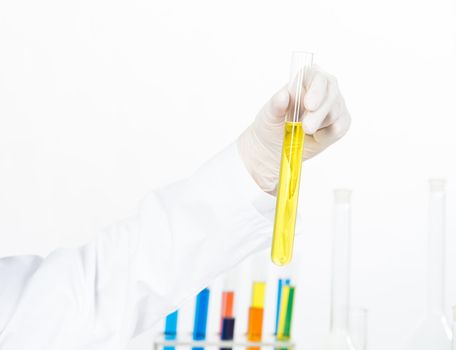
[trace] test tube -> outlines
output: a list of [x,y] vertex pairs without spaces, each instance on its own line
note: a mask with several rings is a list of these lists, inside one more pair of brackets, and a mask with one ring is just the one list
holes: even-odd
[[359,350],[366,350],[368,345],[368,312],[365,308],[355,307],[349,307],[349,329],[350,341],[354,349]]
[[265,291],[266,286],[265,282],[254,282],[252,290],[252,301],[251,305],[249,309],[248,322],[248,331],[247,333],[249,341],[261,341],[262,336],[263,320],[264,309]]
[[292,57],[291,70],[291,77],[288,86],[290,97],[288,109],[286,113],[279,180],[277,191],[276,207],[274,229],[271,253],[271,259],[277,265],[282,266],[287,264],[291,261],[292,255],[298,200],[304,141],[305,134],[302,125],[302,120],[305,110],[303,101],[305,92],[305,84],[308,80],[313,62],[313,54],[305,52],[295,52]]
[[283,287],[279,321],[279,325],[277,333],[277,339],[282,341],[286,341],[290,339],[291,335],[291,329],[293,310],[294,302],[295,286],[284,285]]
[[351,237],[351,206],[350,202],[351,196],[351,190],[345,189],[336,189],[334,192],[334,212],[332,250],[332,267],[331,290],[331,332],[348,332],[350,293],[350,259]]
[[222,294],[221,316],[220,332],[222,333],[224,319],[234,317],[233,309],[234,299],[234,291],[223,291]]
[[[220,333],[220,338],[222,341],[233,340],[234,338],[234,329],[235,325],[234,310],[234,299],[235,295],[234,291],[230,290],[226,290],[222,292],[221,318]],[[219,350],[232,350],[232,348],[222,348]],[[225,284],[229,284],[229,282],[225,281]],[[228,281],[230,280],[228,277]]]
[[[429,183],[430,187],[429,206],[428,247],[428,257],[427,296],[428,301],[427,306],[427,313],[423,327],[433,328],[435,333],[439,335],[440,340],[446,347],[450,347],[452,335],[451,322],[447,316],[445,306],[445,278],[446,268],[445,264],[446,234],[446,183],[445,179],[430,179]],[[434,349],[441,349],[437,345]],[[418,330],[418,335],[421,331],[422,330]]]
[[274,335],[277,335],[279,323],[280,311],[282,296],[282,290],[284,285],[289,285],[290,283],[290,279],[284,279],[280,278],[278,279],[277,296],[276,311],[275,326]]
[[[178,310],[177,312],[177,310],[170,314],[166,317],[165,326],[165,330],[164,334],[165,340],[176,340],[177,334]],[[176,348],[172,347],[165,346],[163,350],[173,350]]]
[[331,350],[335,349],[366,350],[367,342],[367,310],[359,308],[350,307],[351,238],[351,195],[352,191],[348,189],[335,189],[334,194],[333,225],[332,244],[331,287],[330,332],[324,342],[324,349]]
[[445,194],[445,179],[430,179],[429,182],[430,187],[429,208],[428,247],[428,314],[433,314],[444,315],[445,299],[445,229],[446,213],[445,209],[446,205]]
[[[210,292],[208,288],[206,288],[199,292],[196,299],[195,314],[194,323],[193,340],[205,340],[206,336],[206,332],[208,312],[209,300]],[[199,347],[194,347],[193,350],[202,350],[205,348]]]
[[177,310],[167,315],[165,323],[165,330],[164,334],[166,340],[172,340],[176,339],[177,331],[178,312]]
[[453,329],[452,327],[453,332],[452,337],[452,350],[456,350],[456,305],[454,305],[452,309]]

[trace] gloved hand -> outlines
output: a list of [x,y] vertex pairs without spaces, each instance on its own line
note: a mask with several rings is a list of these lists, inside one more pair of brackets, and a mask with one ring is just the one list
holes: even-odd
[[[275,195],[279,178],[279,172],[284,131],[285,116],[290,99],[290,94],[286,86],[280,90],[268,101],[257,115],[255,120],[236,141],[242,161],[253,178],[263,191]],[[309,76],[309,80],[304,82],[304,105],[306,109],[303,120],[303,127],[306,134],[304,145],[303,160],[306,160],[314,156],[342,137],[350,127],[350,115],[347,109],[336,80],[333,76],[314,68]]]

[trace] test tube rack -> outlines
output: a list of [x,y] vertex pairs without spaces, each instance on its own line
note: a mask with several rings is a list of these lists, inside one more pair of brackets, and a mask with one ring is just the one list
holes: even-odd
[[256,342],[249,341],[244,337],[243,337],[229,341],[220,340],[216,338],[220,336],[219,335],[203,340],[193,340],[191,334],[183,337],[178,337],[174,340],[166,340],[163,334],[154,340],[153,346],[153,350],[160,350],[164,348],[174,348],[178,350],[179,347],[204,348],[240,348],[266,348],[281,349],[294,350],[296,346],[293,341],[279,341],[274,338],[274,336],[267,337],[263,337],[262,341]]

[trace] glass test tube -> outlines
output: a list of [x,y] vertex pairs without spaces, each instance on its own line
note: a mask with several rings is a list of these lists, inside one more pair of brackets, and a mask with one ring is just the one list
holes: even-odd
[[[209,300],[210,292],[208,288],[206,288],[199,292],[196,298],[195,315],[194,321],[193,340],[205,340],[206,336],[206,332],[208,312]],[[194,347],[193,350],[202,350],[205,348],[198,347]]]
[[285,284],[283,279],[279,278],[278,280],[277,293],[276,316],[275,321],[274,335],[277,335],[279,322],[280,312],[280,308],[282,293],[283,285]]
[[223,326],[223,322],[225,318],[230,318],[234,317],[233,311],[234,297],[234,291],[223,291],[222,294],[221,315],[221,319],[220,332],[222,333]]
[[248,322],[248,329],[247,336],[249,341],[261,341],[262,336],[263,320],[264,308],[265,292],[266,282],[254,282],[252,290],[252,301],[251,305],[249,309]]
[[429,198],[428,231],[427,278],[427,302],[426,313],[421,323],[407,341],[404,348],[408,350],[426,350],[432,348],[432,350],[446,350],[451,348],[451,344],[452,332],[450,323],[445,311],[445,236],[446,206],[445,179],[431,179],[429,182],[430,193]]
[[276,314],[274,335],[277,335],[279,323],[280,311],[282,296],[282,290],[284,285],[289,285],[290,283],[290,279],[285,279],[279,278],[278,280],[277,295]]
[[282,302],[282,292],[283,286],[289,286],[290,284],[290,280],[289,278],[283,279],[285,278],[279,278],[277,285],[277,296],[276,313],[275,326],[274,331],[274,335],[277,335],[277,331],[279,328],[280,309],[280,305]]
[[[170,314],[166,317],[165,326],[164,336],[165,340],[176,340],[177,336],[177,328],[178,316],[178,312],[177,310]],[[172,347],[164,347],[164,350],[173,350],[176,348]]]
[[176,338],[177,332],[178,311],[177,310],[170,314],[166,317],[165,325],[165,329],[164,336],[165,334],[165,339],[169,340],[173,340]]
[[324,343],[324,349],[331,350],[366,350],[367,344],[367,311],[362,308],[355,308],[350,306],[351,238],[351,190],[345,189],[335,189],[334,194],[333,223],[331,281],[331,302],[330,325],[330,332]]
[[290,96],[290,100],[285,120],[284,133],[279,180],[277,191],[277,196],[274,229],[271,253],[271,259],[277,265],[282,266],[287,264],[291,261],[292,255],[300,181],[304,140],[305,134],[302,125],[302,120],[305,111],[303,102],[305,91],[305,85],[308,79],[313,61],[313,54],[305,52],[295,52],[292,57],[291,72],[291,76],[288,88]]
[[284,285],[283,287],[279,321],[279,325],[277,333],[277,339],[283,341],[289,340],[291,336],[291,329],[293,310],[294,302],[295,286]]
[[428,246],[428,312],[444,315],[445,265],[445,180],[441,179],[431,179],[429,182],[430,186],[429,211]]
[[428,269],[427,294],[428,302],[427,319],[438,319],[439,328],[443,330],[442,334],[446,335],[446,343],[448,344],[452,337],[452,331],[449,320],[446,315],[445,308],[445,272],[446,268],[445,259],[446,235],[446,181],[443,179],[430,179],[429,183],[430,187],[429,208],[428,245]]
[[452,344],[452,350],[456,350],[456,305],[454,305],[452,309],[453,329]]
[[350,203],[351,191],[347,189],[338,189],[334,191],[334,210],[332,256],[331,304],[331,332],[338,331],[349,333],[348,332],[350,293],[350,250],[351,242]]
[[366,350],[368,343],[368,311],[363,308],[359,308],[349,307],[349,327],[350,341],[354,349],[359,350]]
[[[234,291],[223,291],[222,294],[221,318],[220,339],[225,341],[234,339],[235,320],[234,315]],[[221,348],[221,350],[232,350],[232,348]]]

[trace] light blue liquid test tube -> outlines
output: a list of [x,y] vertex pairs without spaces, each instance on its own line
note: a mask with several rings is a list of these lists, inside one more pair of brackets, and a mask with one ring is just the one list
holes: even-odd
[[[206,333],[208,313],[209,300],[210,292],[208,288],[205,288],[197,295],[196,300],[195,314],[194,323],[193,336],[193,340],[206,340]],[[202,350],[205,348],[199,347],[193,347],[192,350]]]
[[[177,328],[178,316],[178,312],[177,310],[170,314],[166,317],[165,326],[164,336],[165,340],[176,340],[177,336]],[[165,345],[164,350],[173,350],[176,348],[172,347],[166,346]]]
[[280,279],[279,278],[278,283],[277,303],[276,310],[275,329],[274,335],[277,335],[278,331],[279,322],[280,310],[281,300],[282,290],[282,286],[285,285],[290,285],[290,279]]

